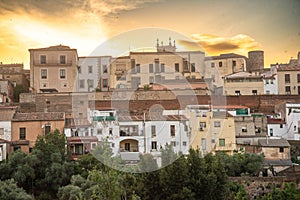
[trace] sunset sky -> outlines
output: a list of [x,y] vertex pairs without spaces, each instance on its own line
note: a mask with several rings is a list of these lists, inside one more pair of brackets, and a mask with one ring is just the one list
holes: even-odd
[[47,1],[37,0],[0,0],[0,61],[7,63],[23,62],[25,67],[29,68],[29,48],[37,48],[63,44],[77,49],[79,56],[89,56],[96,48],[101,49],[101,53],[109,55],[112,51],[107,50],[114,48],[119,49],[118,54],[137,49],[141,49],[156,46],[156,37],[167,43],[169,36],[176,40],[179,50],[195,50],[202,49],[208,55],[216,55],[231,52],[246,55],[249,50],[261,49],[265,51],[265,66],[275,62],[283,63],[288,62],[291,57],[296,58],[297,53],[300,49],[300,0],[226,0],[139,0],[51,0]]

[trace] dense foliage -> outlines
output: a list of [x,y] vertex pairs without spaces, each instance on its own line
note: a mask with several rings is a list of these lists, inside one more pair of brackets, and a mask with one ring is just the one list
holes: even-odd
[[[263,156],[250,154],[242,152],[231,156],[221,153],[215,155],[209,154],[203,157],[198,150],[191,149],[188,156],[174,154],[171,145],[161,150],[162,168],[159,170],[155,159],[151,154],[140,155],[140,162],[134,166],[136,171],[142,173],[130,173],[131,167],[127,166],[118,155],[112,159],[112,152],[107,142],[100,143],[93,153],[84,155],[77,161],[70,161],[65,146],[65,137],[56,130],[48,135],[39,137],[31,154],[27,154],[17,151],[11,154],[8,159],[0,163],[0,199],[34,199],[58,199],[62,200],[93,199],[127,199],[134,200],[145,199],[154,200],[165,199],[169,200],[186,199],[196,200],[217,199],[248,199],[246,191],[240,184],[229,181],[228,176],[239,176],[246,174],[253,176],[257,175],[262,165]],[[288,185],[283,191],[277,189],[263,199],[277,199],[291,192],[290,199],[299,196],[299,190],[292,185]]]

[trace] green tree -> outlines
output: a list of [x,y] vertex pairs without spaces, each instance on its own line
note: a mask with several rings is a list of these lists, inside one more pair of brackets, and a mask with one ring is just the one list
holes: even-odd
[[19,102],[20,94],[25,92],[25,89],[23,85],[16,85],[13,90],[13,98],[14,102]]
[[10,180],[0,181],[0,199],[3,200],[10,200],[14,199],[15,200],[33,200],[33,198],[31,195],[27,194],[25,190],[17,186],[16,182],[12,179],[8,179]]

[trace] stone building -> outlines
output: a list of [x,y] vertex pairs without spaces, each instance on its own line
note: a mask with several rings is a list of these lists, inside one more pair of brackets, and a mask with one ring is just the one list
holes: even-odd
[[71,49],[70,47],[61,45],[52,46],[45,48],[29,49],[30,55],[30,83],[31,91],[36,93],[47,92],[72,92],[76,89],[77,71],[78,58],[76,49]]
[[21,85],[24,87],[25,91],[27,91],[29,87],[29,79],[27,75],[27,69],[26,71],[23,67],[23,64],[16,63],[14,64],[6,64],[0,63],[0,78],[5,80],[9,80],[13,85],[14,87],[17,85]]

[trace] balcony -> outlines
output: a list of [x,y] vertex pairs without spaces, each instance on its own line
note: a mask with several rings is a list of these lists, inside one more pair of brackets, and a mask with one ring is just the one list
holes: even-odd
[[42,64],[38,61],[34,61],[33,65],[34,64],[36,66],[72,66],[73,62],[72,61],[68,61],[63,64],[62,64],[58,61],[49,61],[44,64]]
[[114,116],[94,116],[93,119],[93,121],[100,121],[98,122],[105,121],[115,121],[116,119],[116,117]]
[[135,132],[129,132],[121,130],[120,130],[119,134],[120,132],[120,137],[131,136],[139,136],[138,132],[137,131]]
[[11,141],[11,143],[9,143],[13,146],[20,145],[29,145],[29,140],[19,140],[15,141]]

